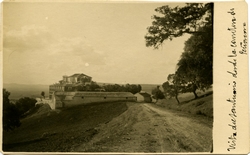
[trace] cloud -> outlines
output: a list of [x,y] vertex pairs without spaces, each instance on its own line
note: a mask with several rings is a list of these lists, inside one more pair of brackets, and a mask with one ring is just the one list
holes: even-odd
[[68,61],[67,60],[67,59],[72,58],[76,59],[80,59],[84,64],[87,63],[90,65],[105,65],[105,61],[106,55],[105,55],[100,51],[95,50],[93,47],[86,39],[82,38],[62,38],[55,44],[51,46],[49,50],[50,52],[50,56],[63,58],[62,60]]
[[[104,52],[96,50],[87,39],[78,37],[79,38],[65,38],[57,39],[53,38],[46,27],[40,27],[33,25],[29,26],[23,26],[20,30],[16,30],[6,31],[4,35],[4,49],[3,54],[4,62],[3,60],[4,70],[4,82],[29,83],[36,83],[38,79],[43,79],[44,83],[49,83],[64,74],[69,75],[75,73],[80,73],[93,70],[106,65],[106,54],[103,54]],[[41,77],[45,77],[46,74],[46,79]],[[14,78],[18,76],[18,79]]]
[[3,46],[5,49],[14,50],[19,52],[23,52],[29,50],[35,50],[45,48],[52,39],[52,38],[47,28],[43,26],[29,25],[25,25],[27,26],[23,26],[20,30],[14,30],[6,31],[4,29],[3,42]]

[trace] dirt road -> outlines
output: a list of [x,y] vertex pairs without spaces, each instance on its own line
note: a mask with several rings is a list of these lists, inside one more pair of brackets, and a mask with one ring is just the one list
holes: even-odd
[[101,125],[97,128],[98,134],[94,136],[92,140],[87,143],[81,145],[72,151],[79,152],[153,152],[161,153],[159,152],[208,152],[211,150],[212,142],[212,120],[201,116],[194,116],[187,114],[166,109],[153,104],[143,103],[128,103],[128,110],[111,121]]

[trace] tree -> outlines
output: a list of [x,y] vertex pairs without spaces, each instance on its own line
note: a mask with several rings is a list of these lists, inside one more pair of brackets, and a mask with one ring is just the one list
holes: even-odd
[[43,91],[42,90],[41,95],[44,99],[45,97],[45,92]]
[[196,91],[198,89],[204,90],[208,88],[213,82],[212,68],[213,58],[213,3],[208,3],[204,4],[200,3],[188,3],[183,7],[176,6],[178,7],[171,8],[168,6],[163,6],[156,9],[155,11],[162,15],[160,16],[153,15],[154,22],[152,22],[152,26],[148,27],[148,33],[145,37],[146,41],[146,46],[153,46],[156,50],[166,40],[171,40],[174,38],[179,37],[186,33],[191,34],[191,36],[185,43],[185,47],[180,60],[177,65],[177,69],[173,77],[173,82],[165,83],[166,90],[171,94],[175,96],[178,102],[178,93],[193,92],[196,98],[198,98]]
[[128,92],[132,92],[130,93],[135,94],[141,91],[140,85],[137,85],[134,84],[130,85],[130,91]]
[[156,87],[156,88],[151,91],[151,92],[153,96],[156,100],[160,99],[164,99],[165,97],[163,93],[159,88],[159,86]]
[[206,33],[199,28],[204,27],[211,27],[213,19],[213,3],[201,4],[203,3],[187,3],[186,6],[182,7],[176,6],[178,7],[170,8],[168,5],[156,8],[155,11],[162,15],[160,16],[155,16],[157,15],[152,16],[153,21],[151,26],[147,28],[148,32],[145,37],[146,41],[146,46],[152,46],[157,49],[159,46],[163,44],[164,40],[171,40],[174,38],[179,37],[186,33],[191,34],[202,34]]
[[95,91],[95,89],[101,88],[100,87],[96,82],[92,81],[91,80],[90,87],[91,91]]
[[141,92],[142,88],[140,84],[138,86],[138,92]]
[[110,85],[105,85],[104,88],[107,92],[130,92],[134,94],[135,94],[141,91],[141,87],[142,86],[133,84],[129,85],[131,84],[127,84],[124,86],[125,85],[113,84],[108,84]]
[[213,82],[213,74],[212,70],[213,66],[213,31],[212,27],[202,27],[203,31],[207,33],[203,34],[195,34],[190,37],[185,43],[184,51],[181,56],[181,58],[177,64],[178,69],[177,70],[177,75],[185,82],[187,86],[186,88],[186,92],[193,92],[196,99],[197,98],[198,98],[196,91],[197,89],[204,90],[209,88]]
[[9,98],[10,92],[9,92],[5,89],[3,89],[3,130],[7,131],[12,130],[15,128],[20,126],[21,125],[20,120],[20,115],[18,110],[14,104],[10,102]]
[[165,92],[170,98],[175,97],[176,100],[179,105],[180,102],[178,98],[179,93],[181,93],[183,88],[182,83],[182,82],[179,77],[175,74],[169,74],[167,78],[168,81],[164,82],[162,86]]
[[25,98],[21,98],[17,101],[16,102],[16,106],[19,111],[20,115],[22,115],[29,110],[34,107],[35,107],[36,101],[37,103],[36,99],[31,98],[27,97],[23,97]]

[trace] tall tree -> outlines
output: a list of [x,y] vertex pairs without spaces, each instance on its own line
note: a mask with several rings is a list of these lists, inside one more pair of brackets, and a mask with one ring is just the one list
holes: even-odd
[[166,40],[171,40],[174,38],[179,37],[186,33],[191,34],[191,37],[185,42],[185,46],[184,51],[177,65],[177,69],[173,77],[174,77],[173,83],[171,82],[165,83],[165,86],[171,94],[174,94],[178,96],[178,92],[193,92],[196,98],[198,97],[196,93],[196,89],[207,89],[213,82],[212,72],[213,54],[213,3],[208,3],[204,4],[200,3],[188,3],[183,7],[179,7],[179,6],[172,8],[168,6],[163,6],[155,9],[155,11],[162,15],[158,16],[154,15],[153,18],[152,26],[148,27],[148,33],[145,37],[146,41],[146,46],[151,46],[157,49]]
[[213,82],[213,74],[212,70],[213,66],[213,28],[211,27],[204,27],[203,26],[202,31],[207,32],[204,34],[195,34],[190,37],[185,43],[184,51],[181,56],[181,58],[177,64],[178,68],[177,71],[177,75],[187,84],[186,91],[189,92],[193,92],[196,99],[198,97],[196,93],[196,89],[204,90],[208,88]]
[[152,21],[152,26],[148,27],[148,32],[145,37],[146,41],[146,46],[153,46],[154,48],[158,48],[159,46],[163,44],[164,40],[171,40],[174,38],[179,37],[186,33],[190,34],[203,33],[201,34],[206,33],[199,28],[204,27],[205,27],[213,25],[212,23],[213,15],[213,3],[209,3],[205,4],[201,3],[187,3],[186,6],[182,7],[177,6],[173,8],[169,7],[168,5],[156,8],[155,11],[162,15],[158,16],[155,16],[157,15],[152,16],[153,22]]
[[12,130],[15,128],[20,126],[21,125],[20,120],[20,115],[18,110],[14,104],[10,102],[9,98],[10,92],[9,92],[5,89],[3,89],[3,130],[7,131]]

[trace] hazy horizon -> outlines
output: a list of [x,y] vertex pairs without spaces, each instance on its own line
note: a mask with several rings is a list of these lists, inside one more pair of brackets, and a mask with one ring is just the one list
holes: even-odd
[[3,2],[3,83],[36,84],[49,85],[57,82],[62,79],[63,75],[71,75],[77,73],[83,73],[92,77],[93,81],[105,83],[131,84],[135,83],[142,84],[163,84],[167,79],[168,74],[174,73],[176,65],[184,48],[184,42],[188,39],[189,35],[185,35],[181,37],[173,39],[173,41],[165,41],[163,45],[159,49],[155,50],[151,47],[146,47],[144,37],[147,32],[146,28],[150,26],[152,22],[151,16],[157,13],[153,10],[158,7],[171,4],[171,6],[182,5],[185,3],[160,3],[158,2],[152,3],[71,3],[47,3]]

